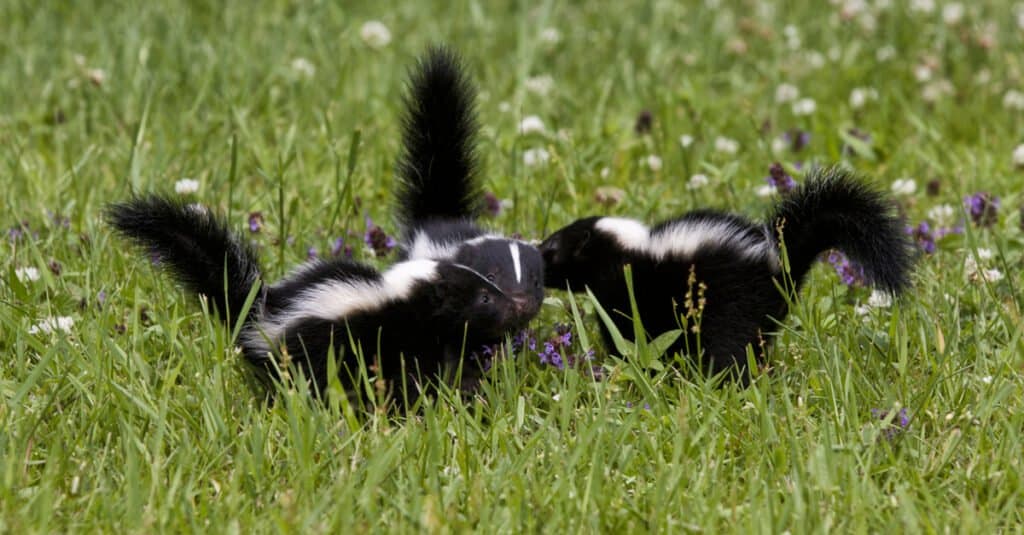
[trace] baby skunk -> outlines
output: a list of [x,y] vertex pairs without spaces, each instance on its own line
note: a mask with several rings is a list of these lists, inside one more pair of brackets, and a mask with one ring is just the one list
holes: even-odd
[[402,229],[399,258],[451,260],[483,274],[511,298],[515,306],[507,331],[517,330],[525,326],[539,311],[543,297],[543,260],[537,248],[525,242],[486,232],[474,222],[480,214],[483,196],[477,179],[478,161],[475,150],[478,127],[474,107],[474,89],[464,73],[457,57],[445,48],[430,48],[411,74],[403,119],[403,148],[397,164],[396,215]]
[[277,364],[292,362],[310,382],[316,393],[323,392],[327,384],[328,351],[333,347],[342,384],[351,389],[358,384],[358,359],[352,348],[361,346],[367,369],[372,365],[394,387],[410,386],[406,392],[410,399],[416,398],[416,378],[432,379],[457,367],[464,347],[475,347],[503,335],[513,306],[510,298],[478,272],[452,261],[414,260],[399,263],[382,273],[366,265],[348,260],[314,261],[304,264],[275,285],[263,286],[256,251],[205,208],[154,195],[136,198],[107,208],[108,221],[122,234],[145,248],[190,291],[204,296],[227,324],[232,326],[254,285],[259,284],[255,300],[244,319],[239,342],[246,360],[276,376]]
[[[815,168],[808,173],[805,182],[782,198],[764,224],[754,223],[738,216],[709,210],[693,211],[650,228],[635,220],[610,217],[592,217],[579,220],[553,233],[540,246],[546,265],[546,287],[581,291],[588,286],[624,336],[633,334],[631,310],[623,268],[631,264],[634,293],[643,326],[653,336],[680,327],[688,309],[703,308],[697,329],[693,328],[696,319],[688,318],[689,326],[669,351],[697,356],[698,330],[703,369],[712,373],[733,369],[744,383],[747,379],[745,346],[752,344],[756,354],[760,336],[774,330],[774,321],[785,319],[788,304],[778,287],[799,289],[818,254],[835,247],[862,265],[872,284],[895,295],[909,286],[912,263],[911,245],[898,218],[892,215],[884,197],[841,168]],[[779,231],[788,260],[792,287],[783,278]],[[602,329],[606,343],[611,342],[607,329]],[[689,281],[692,269],[696,280]]]

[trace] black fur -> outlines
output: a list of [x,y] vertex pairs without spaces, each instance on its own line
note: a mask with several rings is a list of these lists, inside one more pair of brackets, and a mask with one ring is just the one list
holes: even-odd
[[[537,248],[524,242],[489,234],[474,222],[480,214],[483,199],[478,177],[478,160],[475,150],[479,129],[474,107],[474,89],[455,54],[445,48],[437,47],[429,49],[411,74],[403,123],[403,149],[397,165],[396,216],[402,228],[399,258],[453,260],[484,274],[513,299],[516,305],[506,330],[513,331],[522,328],[538,313],[543,299],[543,260]],[[516,279],[510,245],[516,245],[519,251],[520,277]]]
[[[762,225],[734,215],[702,209],[654,226],[649,235],[657,238],[680,224],[729,225],[729,238],[705,244],[690,254],[671,253],[659,259],[648,250],[628,248],[597,226],[600,217],[583,218],[552,234],[540,246],[546,265],[546,286],[577,291],[589,287],[608,312],[624,337],[634,334],[623,267],[631,264],[634,292],[643,325],[652,336],[681,327],[688,309],[699,309],[704,298],[699,324],[699,349],[694,317],[687,318],[685,333],[669,351],[701,356],[702,368],[713,373],[734,369],[742,380],[746,380],[746,346],[753,345],[755,355],[760,353],[759,344],[788,313],[787,301],[777,287],[788,287],[782,273],[777,231],[780,227],[790,266],[789,278],[798,291],[817,255],[835,247],[863,265],[873,284],[895,294],[909,287],[912,264],[911,244],[884,197],[848,172],[837,167],[810,170],[805,183],[786,195]],[[610,342],[607,329],[602,326],[606,342]]]
[[[417,261],[433,270],[426,280],[417,280],[403,296],[396,296],[381,303],[369,304],[338,317],[330,317],[325,307],[336,303],[317,296],[315,290],[329,284],[344,285],[386,284],[385,275],[366,265],[342,259],[326,262],[313,260],[272,286],[262,286],[246,319],[239,342],[247,359],[276,377],[276,370],[292,365],[301,370],[316,392],[323,392],[327,385],[328,354],[333,347],[341,383],[347,388],[356,387],[358,360],[354,348],[361,348],[366,363],[394,389],[435,380],[459,366],[465,346],[471,348],[501,337],[516,305],[481,274],[451,261]],[[164,197],[146,196],[108,207],[108,220],[119,232],[152,252],[188,290],[207,297],[225,321],[242,309],[253,285],[261,281],[257,255],[227,224],[204,208],[186,205]],[[296,314],[296,310],[314,303],[312,314]],[[268,340],[266,335],[269,329],[279,329],[280,335]],[[407,390],[408,398],[414,399],[421,389]],[[399,263],[390,269],[399,270],[412,265]],[[359,297],[376,290],[361,288]],[[476,373],[467,365],[464,374]]]

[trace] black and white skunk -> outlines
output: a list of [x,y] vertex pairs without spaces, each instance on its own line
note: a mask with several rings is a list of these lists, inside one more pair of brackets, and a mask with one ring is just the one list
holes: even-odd
[[405,103],[402,152],[397,164],[396,215],[402,229],[399,258],[449,260],[469,267],[493,281],[515,304],[515,312],[506,330],[511,331],[524,327],[539,311],[543,297],[543,260],[537,248],[524,241],[489,233],[475,223],[483,207],[483,197],[477,177],[479,164],[475,149],[478,128],[474,100],[474,90],[455,55],[445,48],[430,48],[411,75]]
[[[278,369],[298,368],[317,393],[324,392],[328,378],[328,355],[333,349],[341,383],[350,389],[359,384],[357,348],[361,349],[366,368],[374,370],[397,392],[403,386],[408,400],[417,397],[420,377],[427,382],[457,369],[463,351],[501,337],[516,307],[500,288],[472,269],[451,261],[415,260],[399,262],[383,273],[363,264],[347,260],[313,261],[302,265],[276,284],[264,286],[255,250],[206,208],[152,195],[109,206],[107,219],[120,233],[144,247],[190,291],[205,297],[217,314],[231,326],[242,310],[255,284],[260,286],[244,320],[239,343],[247,360],[275,376]],[[464,374],[477,373],[468,364]]]
[[[804,183],[786,194],[763,223],[754,223],[736,215],[708,210],[693,211],[650,227],[634,220],[612,217],[583,218],[553,233],[540,246],[545,262],[546,287],[581,291],[588,286],[625,337],[635,332],[623,266],[631,265],[633,289],[641,321],[648,333],[655,336],[682,326],[684,333],[668,351],[700,357],[701,368],[712,373],[734,369],[746,381],[746,345],[752,344],[757,355],[760,343],[788,313],[786,298],[778,288],[799,289],[818,254],[835,247],[862,266],[871,284],[895,295],[909,286],[912,263],[911,246],[900,219],[892,214],[886,198],[840,167],[811,169]],[[788,278],[783,266],[782,247],[788,260]],[[605,341],[610,342],[609,334],[602,324]]]

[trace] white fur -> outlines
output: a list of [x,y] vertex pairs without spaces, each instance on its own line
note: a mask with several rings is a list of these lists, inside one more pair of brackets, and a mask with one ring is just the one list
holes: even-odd
[[627,249],[641,252],[660,260],[670,256],[692,256],[703,248],[711,246],[727,247],[750,259],[759,259],[772,258],[773,247],[767,238],[760,239],[749,237],[746,229],[728,221],[703,220],[693,221],[679,221],[659,230],[653,234],[647,226],[635,220],[610,217],[597,220],[595,228],[609,234],[622,246]]
[[522,268],[521,267],[520,257],[519,244],[515,242],[511,242],[509,246],[513,262],[514,269],[517,283],[521,283]]
[[427,259],[444,260],[453,258],[456,254],[461,244],[458,242],[452,242],[446,243],[433,241],[427,233],[423,231],[417,231],[408,252],[408,259]]
[[485,234],[462,242],[468,245],[475,245],[491,240],[504,240],[508,238],[495,234]]
[[243,335],[244,342],[253,347],[261,347],[269,351],[266,341],[276,342],[292,325],[305,318],[318,318],[328,320],[340,320],[357,312],[371,311],[379,308],[389,302],[406,298],[418,282],[435,280],[437,276],[437,262],[430,260],[411,260],[396,264],[382,275],[381,279],[347,281],[335,280],[318,283],[302,291],[284,311],[261,319]]

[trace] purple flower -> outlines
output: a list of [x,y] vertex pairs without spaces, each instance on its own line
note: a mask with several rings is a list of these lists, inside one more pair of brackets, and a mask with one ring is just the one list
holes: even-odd
[[345,241],[343,237],[338,237],[333,241],[331,248],[331,255],[335,257],[343,254],[347,258],[351,259],[353,255],[353,248],[349,245],[345,245]]
[[492,192],[489,191],[484,193],[485,211],[491,217],[496,217],[501,213],[502,207],[501,200]]
[[373,251],[375,255],[379,257],[385,255],[393,249],[396,245],[395,239],[387,235],[385,231],[378,226],[374,224],[371,218],[367,215],[366,220],[366,225],[367,229],[364,235],[364,241]]
[[779,162],[774,162],[769,169],[770,175],[766,179],[767,183],[775,188],[780,193],[785,193],[796,187],[796,182],[791,176],[787,174],[785,170]]
[[788,143],[792,152],[799,152],[810,143],[810,133],[797,128],[793,128],[783,133],[781,137]]
[[[891,440],[908,428],[910,423],[910,418],[906,408],[901,408],[883,430],[884,435],[887,439]],[[889,410],[874,408],[871,411],[872,416],[879,420],[884,422],[889,418],[890,412]]]
[[907,233],[911,235],[916,243],[925,253],[930,254],[934,253],[936,246],[936,237],[927,221],[922,221],[918,226],[906,226]]
[[831,250],[827,257],[828,262],[833,266],[843,283],[849,286],[862,286],[866,285],[866,278],[863,267],[847,258],[845,254],[837,250]]
[[565,323],[559,323],[554,326],[554,335],[544,342],[543,351],[537,353],[542,364],[549,364],[563,370],[566,366],[574,367],[581,363],[589,362],[593,359],[594,353],[592,349],[586,351],[582,354],[576,354],[571,352],[572,339],[571,326]]
[[248,223],[249,229],[251,233],[256,233],[260,232],[263,224],[263,216],[261,212],[257,211],[250,213],[248,217]]
[[307,260],[313,260],[317,258],[318,258],[318,251],[315,246],[310,246],[307,250]]
[[100,290],[97,295],[96,300],[97,298],[97,304],[101,307],[104,305],[107,298],[107,294],[104,290]]
[[985,192],[979,192],[964,198],[964,204],[973,222],[977,225],[983,227],[988,227],[993,225],[998,220],[998,210],[1000,206],[1000,198]]

